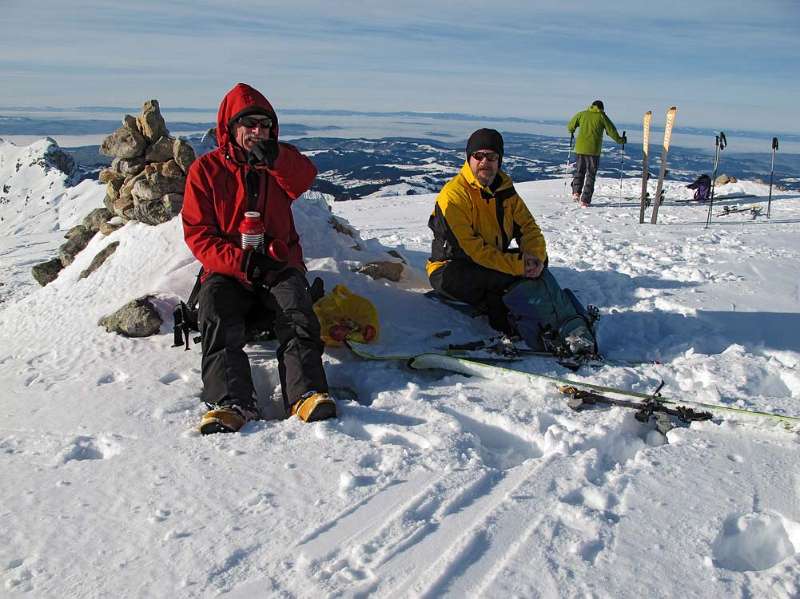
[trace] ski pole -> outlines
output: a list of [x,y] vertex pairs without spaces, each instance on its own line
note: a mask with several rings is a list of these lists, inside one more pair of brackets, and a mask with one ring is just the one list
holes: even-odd
[[574,137],[574,133],[571,133],[570,138],[568,153],[567,160],[565,166],[565,180],[564,185],[566,189],[569,179],[569,168],[571,155],[573,147]]
[[727,141],[724,132],[720,131],[719,135],[715,136],[715,153],[713,167],[713,174],[711,182],[711,189],[709,201],[709,207],[705,229],[709,226],[712,213],[716,179],[722,151],[727,146]]
[[[624,165],[625,151],[625,146],[624,140],[623,142],[621,148],[621,154],[620,177],[620,186],[619,193],[620,205],[622,201],[622,183],[624,170],[623,169]],[[626,136],[626,131],[623,131],[623,137],[622,135],[623,140],[627,139]]]
[[767,215],[768,220],[770,217],[771,199],[773,182],[774,168],[775,154],[778,149],[778,138],[773,136],[772,143],[772,156],[771,165],[770,182]]

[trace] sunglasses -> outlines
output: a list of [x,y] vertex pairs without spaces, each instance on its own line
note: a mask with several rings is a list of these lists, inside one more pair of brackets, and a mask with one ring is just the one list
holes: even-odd
[[268,129],[272,127],[272,121],[269,117],[263,116],[244,116],[237,119],[237,123],[247,128],[252,128],[257,126],[257,125],[265,129]]
[[495,152],[487,152],[480,151],[472,153],[471,157],[477,161],[477,162],[481,162],[485,159],[491,162],[497,162],[499,159],[499,154]]

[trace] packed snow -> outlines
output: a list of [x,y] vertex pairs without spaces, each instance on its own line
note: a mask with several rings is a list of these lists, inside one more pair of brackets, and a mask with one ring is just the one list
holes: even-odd
[[[104,186],[89,180],[70,188],[68,178],[48,172],[32,160],[20,167],[0,209],[0,404],[5,419],[0,428],[0,595],[12,597],[270,597],[381,596],[404,597],[796,597],[800,595],[800,453],[797,427],[788,422],[731,414],[661,433],[622,407],[573,412],[552,382],[509,374],[487,379],[438,371],[412,370],[399,361],[362,361],[344,348],[329,348],[324,357],[329,380],[339,396],[340,418],[311,425],[280,418],[250,423],[238,434],[201,437],[196,430],[202,413],[199,347],[172,348],[171,307],[189,295],[198,266],[183,242],[179,218],[156,227],[131,222],[107,237],[98,234],[56,280],[41,289],[30,276],[30,266],[54,256],[66,230],[103,202]],[[706,229],[707,206],[687,202],[692,191],[670,181],[657,225],[638,225],[638,179],[600,179],[592,208],[580,209],[570,200],[563,178],[516,185],[546,235],[552,273],[586,303],[600,307],[599,344],[607,358],[644,361],[642,365],[585,367],[573,374],[549,359],[530,357],[505,367],[649,393],[664,381],[664,396],[800,417],[800,226],[800,195],[774,190],[770,218],[766,219],[767,185],[744,181],[718,189],[719,194],[753,196],[719,201]],[[484,319],[469,317],[423,297],[431,235],[426,225],[436,195],[378,197],[329,205],[325,198],[311,193],[294,204],[310,274],[369,298],[379,309],[381,329],[375,351],[420,352],[493,334]],[[157,336],[133,339],[104,332],[97,319],[145,293],[156,296],[164,323]],[[274,341],[248,346],[262,407],[271,416],[281,416]],[[364,261],[400,259],[407,263],[402,281],[375,280],[354,271]],[[78,278],[97,253],[114,240],[120,244],[114,256],[87,278]],[[39,147],[0,146],[1,168],[46,145]],[[762,212],[722,213],[725,206],[761,206]]]

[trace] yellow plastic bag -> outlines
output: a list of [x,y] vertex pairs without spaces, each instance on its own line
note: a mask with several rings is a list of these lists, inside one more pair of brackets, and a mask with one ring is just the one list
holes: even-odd
[[331,346],[341,346],[347,338],[360,343],[369,343],[374,341],[378,338],[379,330],[379,320],[377,310],[369,300],[353,293],[346,287],[340,284],[334,287],[332,291],[317,301],[313,307],[321,326],[321,337],[325,344]]

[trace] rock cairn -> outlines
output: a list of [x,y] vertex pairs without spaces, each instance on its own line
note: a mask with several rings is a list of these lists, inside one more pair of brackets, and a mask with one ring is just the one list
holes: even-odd
[[[157,225],[171,220],[182,209],[186,172],[196,156],[192,146],[187,142],[170,136],[156,99],[145,101],[140,116],[124,115],[122,126],[102,141],[100,152],[113,158],[112,165],[99,173],[99,181],[106,184],[105,208],[98,208],[88,215],[81,224],[74,227],[65,235],[66,241],[59,249],[58,257],[34,266],[31,273],[40,285],[46,285],[57,277],[60,270],[73,262],[77,254],[84,249],[97,232],[107,236],[132,219],[150,225]],[[101,265],[118,246],[104,250],[81,276],[85,278]]]
[[157,225],[168,221],[180,212],[182,205],[186,174],[190,165],[195,159],[195,152],[188,142],[170,136],[164,119],[160,112],[158,101],[154,99],[144,102],[140,116],[125,115],[121,126],[103,141],[100,152],[113,158],[111,166],[100,172],[99,180],[108,185],[104,205],[113,215],[121,217],[124,222],[134,220],[151,225]]

